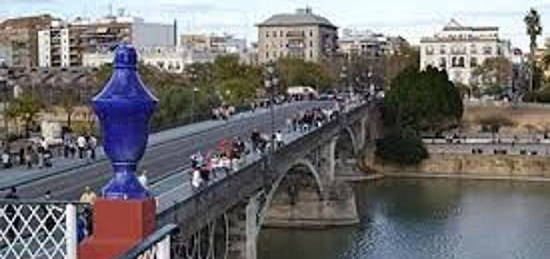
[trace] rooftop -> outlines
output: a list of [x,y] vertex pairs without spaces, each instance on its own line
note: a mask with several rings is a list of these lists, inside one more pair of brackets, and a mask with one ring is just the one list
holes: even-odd
[[451,19],[451,20],[443,29],[443,31],[498,31],[499,29],[498,27],[494,26],[481,26],[477,27],[471,26],[464,26],[455,19]]
[[329,20],[324,17],[317,15],[312,12],[311,8],[307,8],[303,9],[297,9],[295,13],[277,14],[272,16],[266,20],[262,23],[261,23],[256,26],[285,26],[308,25],[318,25],[336,28]]

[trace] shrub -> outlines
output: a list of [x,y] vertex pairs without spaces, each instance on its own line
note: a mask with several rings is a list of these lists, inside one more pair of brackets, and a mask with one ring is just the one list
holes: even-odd
[[376,155],[385,161],[402,165],[415,165],[419,163],[423,160],[429,157],[428,152],[423,143],[420,137],[409,135],[405,135],[397,133],[393,133],[377,141],[376,146]]

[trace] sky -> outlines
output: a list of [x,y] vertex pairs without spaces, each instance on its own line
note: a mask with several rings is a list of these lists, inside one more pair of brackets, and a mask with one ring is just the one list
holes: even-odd
[[[550,37],[550,0],[388,0],[384,1],[364,0],[190,0],[0,0],[3,7],[0,11],[0,18],[47,13],[65,19],[73,19],[79,16],[94,18],[108,14],[111,5],[114,14],[122,7],[132,15],[142,17],[147,21],[170,23],[177,18],[180,33],[228,33],[254,41],[258,38],[255,25],[277,13],[292,13],[296,8],[311,7],[313,12],[329,19],[332,23],[341,28],[367,29],[393,36],[401,35],[414,44],[417,44],[422,36],[430,36],[439,31],[451,18],[455,18],[464,25],[481,26],[500,26],[501,38],[512,40],[512,45],[528,50],[528,38],[525,34],[523,19],[530,7],[534,7],[541,13],[544,30],[543,38]],[[539,45],[545,42],[540,38]]]

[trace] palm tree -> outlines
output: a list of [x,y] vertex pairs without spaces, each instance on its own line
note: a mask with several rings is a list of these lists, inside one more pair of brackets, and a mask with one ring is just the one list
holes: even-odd
[[531,63],[530,84],[530,91],[533,92],[533,77],[535,69],[536,64],[535,57],[535,53],[537,46],[537,37],[542,34],[542,28],[540,20],[540,16],[537,10],[532,7],[526,16],[525,15],[524,21],[526,25],[527,33],[530,39],[530,58]]

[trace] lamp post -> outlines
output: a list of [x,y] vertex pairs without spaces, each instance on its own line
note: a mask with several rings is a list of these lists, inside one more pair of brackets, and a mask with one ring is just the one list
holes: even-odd
[[192,67],[190,68],[191,78],[191,82],[193,87],[192,92],[191,114],[191,123],[194,123],[195,121],[195,112],[196,98],[196,94],[199,90],[195,85],[195,84],[197,77],[195,69]]
[[271,142],[271,149],[270,153],[273,153],[275,146],[275,140],[272,135],[275,134],[275,112],[274,107],[275,103],[274,101],[275,93],[275,89],[278,85],[279,79],[275,73],[275,69],[274,64],[270,62],[267,64],[266,71],[267,71],[264,83],[264,85],[269,94],[270,111],[271,121],[271,132],[270,136]]

